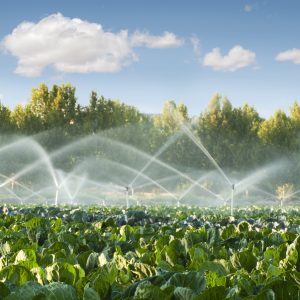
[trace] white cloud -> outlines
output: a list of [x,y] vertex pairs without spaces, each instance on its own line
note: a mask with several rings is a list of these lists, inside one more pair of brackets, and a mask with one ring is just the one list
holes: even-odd
[[254,9],[253,8],[251,5],[247,4],[244,6],[244,11],[246,12],[250,12]]
[[179,47],[183,45],[183,41],[177,38],[175,34],[170,32],[166,32],[161,36],[157,36],[151,35],[148,33],[135,32],[132,36],[131,39],[131,44],[134,46],[145,46],[149,48],[174,48]]
[[200,39],[196,36],[192,36],[191,39],[191,41],[194,53],[198,62],[201,62],[201,44]]
[[166,31],[162,36],[153,36],[146,34],[134,33],[131,37],[126,29],[115,33],[104,30],[100,24],[92,23],[77,18],[73,19],[68,18],[59,13],[48,16],[36,23],[28,22],[23,22],[14,29],[12,33],[6,36],[2,41],[3,48],[18,59],[18,63],[15,73],[27,76],[39,76],[46,67],[51,66],[61,72],[79,73],[96,72],[117,72],[127,65],[139,59],[134,52],[134,47],[139,46],[144,46],[152,48],[156,48],[179,47],[181,44],[174,34]]
[[300,49],[293,48],[283,52],[281,52],[276,56],[276,60],[279,61],[291,61],[296,64],[300,64]]
[[247,49],[245,49],[241,46],[237,45],[230,49],[227,55],[222,56],[219,48],[215,48],[210,52],[206,54],[203,60],[203,65],[211,67],[217,71],[229,71],[233,72],[239,69],[247,67],[251,65],[255,64],[256,57],[255,53]]

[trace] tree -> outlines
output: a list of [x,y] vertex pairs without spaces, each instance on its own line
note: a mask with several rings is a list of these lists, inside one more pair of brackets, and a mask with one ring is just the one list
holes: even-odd
[[170,135],[179,130],[182,124],[188,120],[188,117],[187,108],[183,103],[179,103],[178,107],[174,101],[167,101],[164,105],[162,110],[162,114],[158,115],[154,117],[154,126],[160,129],[161,133],[166,137],[170,136]]
[[[220,94],[214,95],[209,103],[206,111],[199,115],[197,127],[197,133],[204,145],[219,164],[223,167],[229,166],[228,167],[237,169],[246,168],[258,163],[256,155],[260,149],[257,134],[259,126],[262,120],[254,109],[247,104],[242,107],[234,108],[230,102],[225,96],[222,100]],[[210,167],[210,166],[204,158],[201,164]]]
[[20,104],[17,104],[11,114],[11,118],[13,123],[15,124],[16,128],[20,131],[22,131],[23,128],[25,123],[25,108]]
[[11,118],[11,112],[9,108],[5,106],[0,103],[0,132],[5,134],[10,133],[14,130],[14,124]]
[[38,88],[33,88],[32,91],[31,95],[31,99],[29,103],[30,109],[32,113],[34,116],[43,120],[46,121],[46,116],[49,111],[51,104],[49,100],[49,92],[48,88],[45,83],[41,83]]
[[272,146],[273,147],[281,152],[285,150],[291,150],[295,148],[295,129],[292,120],[286,115],[284,111],[278,109],[273,115],[263,122],[262,122],[258,132],[258,136],[264,145]]

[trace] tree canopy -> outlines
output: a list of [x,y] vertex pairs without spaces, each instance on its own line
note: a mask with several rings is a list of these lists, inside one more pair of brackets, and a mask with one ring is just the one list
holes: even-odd
[[[290,108],[290,115],[281,110],[277,111],[267,119],[263,119],[255,109],[247,104],[240,107],[234,107],[229,100],[216,93],[209,102],[206,110],[202,112],[197,116],[190,117],[185,103],[177,104],[173,101],[167,101],[163,107],[161,113],[153,116],[142,113],[136,108],[116,100],[110,99],[98,95],[95,91],[91,92],[88,105],[84,106],[78,103],[76,95],[76,88],[70,84],[54,85],[50,88],[43,83],[32,89],[31,98],[26,105],[16,105],[12,110],[3,104],[0,104],[0,132],[2,136],[11,134],[24,135],[38,135],[43,132],[42,143],[47,148],[53,149],[62,144],[86,135],[102,132],[110,132],[115,138],[140,148],[153,154],[165,143],[180,131],[183,124],[192,124],[191,129],[197,138],[199,138],[218,163],[225,167],[248,169],[274,158],[279,154],[287,157],[299,149],[300,117],[300,105],[295,101]],[[202,157],[199,151],[187,137],[183,135],[174,139],[173,145],[164,155],[164,159],[171,163],[181,164],[187,167],[192,166],[210,167],[207,160]]]

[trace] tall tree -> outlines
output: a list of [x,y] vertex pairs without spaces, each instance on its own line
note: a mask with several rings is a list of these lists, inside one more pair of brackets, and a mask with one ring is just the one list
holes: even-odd
[[14,124],[11,117],[11,112],[9,108],[0,103],[0,133],[2,133],[7,134],[12,132],[15,128]]
[[259,128],[258,135],[261,140],[263,144],[275,147],[278,150],[292,150],[295,145],[295,128],[292,121],[290,117],[287,116],[285,112],[281,110],[277,110],[274,114],[264,121]]

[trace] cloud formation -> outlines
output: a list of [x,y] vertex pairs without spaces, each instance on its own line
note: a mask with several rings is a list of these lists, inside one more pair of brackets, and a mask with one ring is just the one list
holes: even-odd
[[278,61],[291,61],[296,64],[300,64],[300,49],[294,48],[283,52],[281,52],[277,55],[275,59]]
[[167,31],[161,36],[157,36],[151,35],[148,33],[135,32],[131,37],[131,42],[132,46],[144,46],[150,48],[174,48],[179,47],[183,45],[183,41],[177,38],[175,34]]
[[191,40],[192,45],[194,53],[196,58],[199,63],[201,62],[201,44],[200,39],[196,36],[192,36],[190,40]]
[[230,49],[227,55],[222,56],[219,48],[215,48],[204,56],[203,63],[204,66],[212,67],[215,71],[228,71],[233,72],[238,70],[255,64],[256,58],[256,54],[250,50],[246,49],[239,45],[237,45]]
[[6,36],[2,41],[2,45],[5,50],[19,60],[15,72],[18,74],[28,76],[39,76],[46,67],[51,66],[58,71],[70,73],[107,72],[116,72],[121,70],[125,66],[133,62],[139,60],[133,48],[143,46],[150,48],[161,48],[180,47],[183,42],[176,37],[174,33],[166,32],[162,35],[158,36],[137,32],[130,35],[126,29],[115,33],[104,30],[100,24],[92,23],[76,18],[73,19],[65,17],[61,14],[57,13],[44,18],[37,23],[27,22],[23,22],[14,29],[12,33]]

